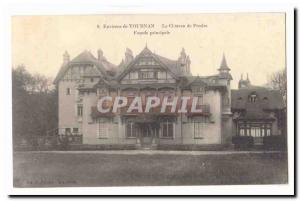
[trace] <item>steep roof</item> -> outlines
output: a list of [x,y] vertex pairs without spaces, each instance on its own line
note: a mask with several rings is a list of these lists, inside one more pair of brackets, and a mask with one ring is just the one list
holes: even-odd
[[219,78],[224,79],[232,80],[233,79],[230,73],[229,72],[231,69],[228,67],[226,59],[224,52],[223,55],[221,63],[219,69],[218,68],[219,74]]
[[92,53],[86,50],[80,53],[80,54],[70,61],[70,63],[82,63],[91,62],[95,62],[97,61],[96,56],[95,58],[93,54],[92,56]]
[[154,53],[149,50],[147,46],[131,61],[131,62],[126,65],[125,66],[123,62],[120,64],[122,68],[119,68],[120,70],[117,76],[118,77],[122,78],[130,69],[136,61],[140,58],[144,56],[152,56],[155,60],[161,64],[162,64],[162,67],[167,68],[175,77],[180,76],[181,72],[179,67],[181,66],[177,60],[172,60]]
[[[248,114],[248,112],[259,113],[259,111],[268,110],[284,109],[284,105],[282,96],[278,90],[272,90],[267,88],[254,86],[249,87],[235,90],[231,90],[231,106],[233,110],[246,110]],[[252,94],[256,94],[258,99],[254,102],[249,102],[249,95],[251,95]]]
[[53,82],[55,84],[59,83],[58,82],[64,74],[69,68],[69,65],[67,64],[63,64],[60,69],[55,78]]
[[160,61],[166,66],[167,66],[170,71],[177,75],[181,74],[180,67],[180,63],[176,60],[172,60],[162,56],[158,55],[154,53],[151,54],[158,59]]
[[226,58],[224,52],[223,55],[221,63],[219,70],[230,70],[230,69],[227,64]]
[[194,84],[201,84],[205,85],[209,83],[208,79],[206,78],[208,77],[193,76],[187,76],[189,77],[185,77],[187,78],[187,83],[186,81],[185,86],[189,86],[188,87]]
[[106,75],[107,75],[106,71],[115,71],[115,67],[117,67],[106,60],[99,60],[89,51],[86,50],[82,52],[77,56],[73,59],[67,63],[62,65],[54,81],[55,84],[59,81],[69,68],[74,65],[81,64],[88,64],[93,65],[95,66],[97,70],[92,71],[94,72],[89,72],[92,76],[92,74],[97,76]]

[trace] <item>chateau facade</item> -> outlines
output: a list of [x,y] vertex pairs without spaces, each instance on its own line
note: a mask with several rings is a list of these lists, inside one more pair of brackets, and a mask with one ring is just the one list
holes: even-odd
[[[210,76],[193,76],[190,71],[190,59],[183,48],[177,60],[172,60],[156,54],[149,50],[146,46],[135,58],[131,50],[127,49],[125,53],[125,59],[118,65],[111,64],[103,55],[103,51],[98,50],[96,58],[90,51],[84,51],[72,60],[66,51],[63,57],[63,64],[54,82],[58,86],[59,100],[59,135],[81,135],[83,144],[125,144],[145,147],[161,145],[203,145],[208,144],[213,145],[232,144],[232,135],[242,134],[237,129],[242,128],[237,121],[241,111],[235,109],[232,114],[231,73],[224,54],[219,66],[216,70],[217,74]],[[126,113],[124,109],[120,109],[115,113],[102,113],[97,110],[97,104],[99,99],[106,96],[114,97],[121,96],[127,97],[129,101],[138,96],[142,98],[143,108],[148,97],[166,97],[170,98],[186,96],[198,98],[197,106],[201,112],[193,113],[167,113],[160,113],[155,110],[148,113]]]

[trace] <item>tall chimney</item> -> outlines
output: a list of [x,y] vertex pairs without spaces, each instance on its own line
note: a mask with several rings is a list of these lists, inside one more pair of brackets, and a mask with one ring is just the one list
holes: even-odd
[[100,49],[99,48],[97,52],[98,56],[98,59],[99,61],[103,59],[103,51]]
[[187,56],[186,61],[186,69],[187,73],[190,73],[190,66],[191,62],[189,56]]
[[65,53],[63,55],[63,64],[67,64],[70,60],[70,57],[67,51],[65,51]]

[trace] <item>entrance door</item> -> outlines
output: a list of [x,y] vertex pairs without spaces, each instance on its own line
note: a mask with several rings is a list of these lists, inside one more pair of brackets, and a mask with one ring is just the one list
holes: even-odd
[[142,139],[142,143],[146,145],[147,144],[151,144],[152,142],[153,130],[149,124],[142,124],[141,127],[141,133]]

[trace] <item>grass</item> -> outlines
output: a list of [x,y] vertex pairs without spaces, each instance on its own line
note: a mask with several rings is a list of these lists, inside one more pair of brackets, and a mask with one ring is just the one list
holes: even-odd
[[276,153],[254,154],[249,153],[245,154],[221,155],[148,155],[143,154],[129,155],[81,153],[42,153],[18,152],[14,154],[14,187],[47,187],[70,186],[123,186],[176,185],[211,185],[234,184],[274,184],[287,183],[287,159],[286,154]]

